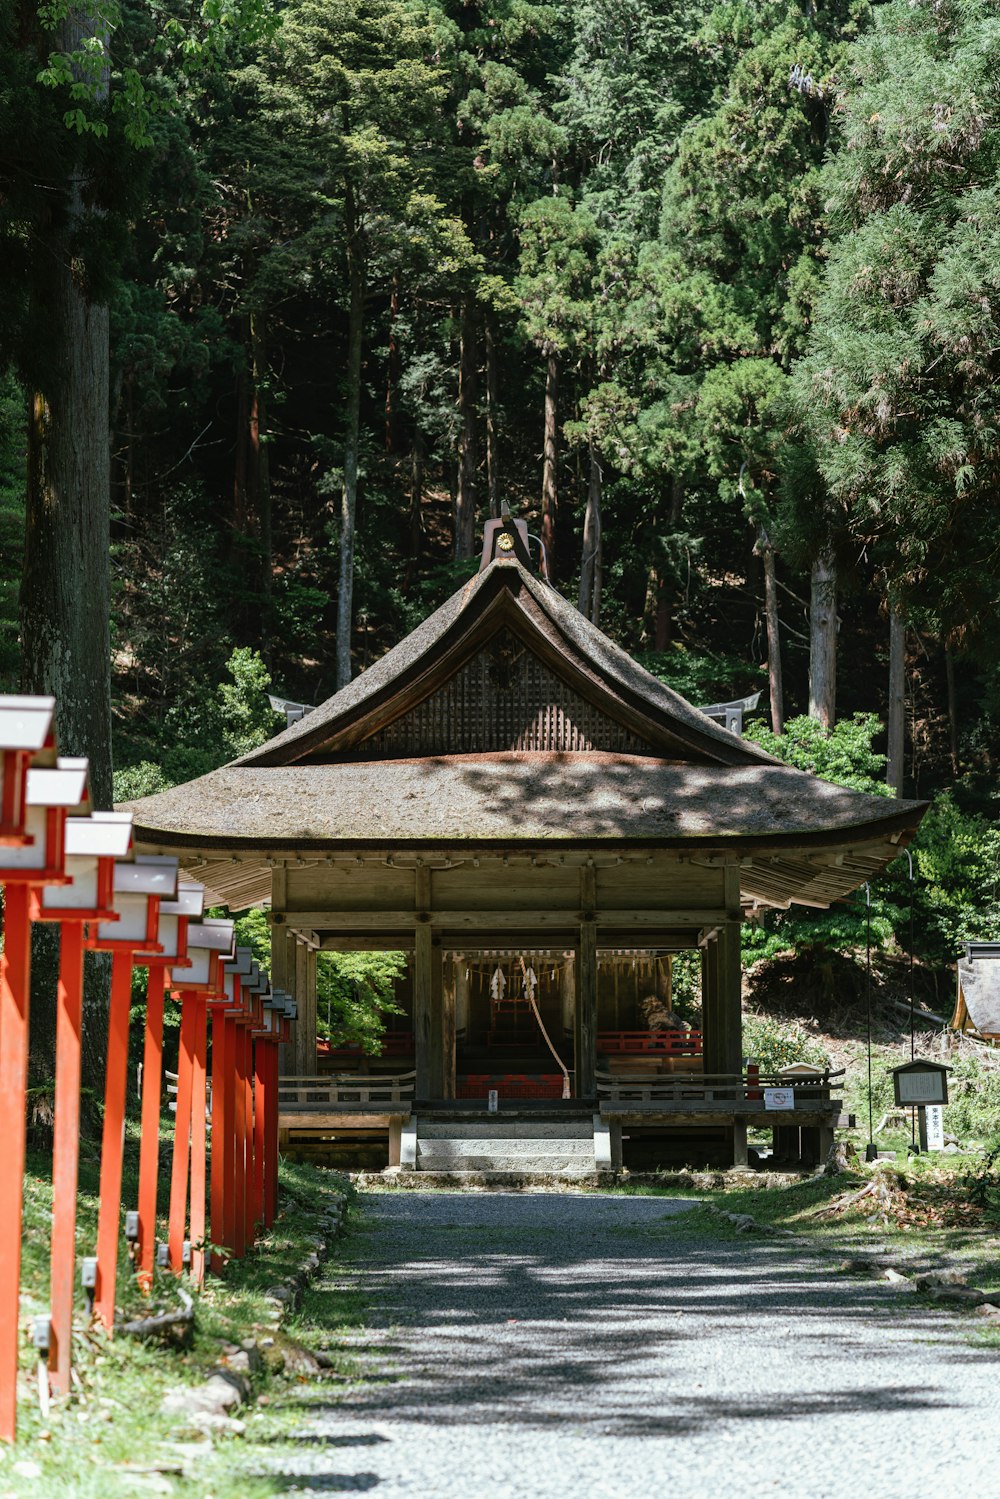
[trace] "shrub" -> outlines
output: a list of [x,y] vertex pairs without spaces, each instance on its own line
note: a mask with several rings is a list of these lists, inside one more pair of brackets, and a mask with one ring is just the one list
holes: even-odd
[[829,1058],[820,1045],[799,1027],[782,1023],[772,1017],[760,1014],[744,1015],[743,1026],[743,1050],[745,1055],[758,1064],[763,1074],[773,1074],[794,1063],[804,1063],[824,1068],[829,1065]]

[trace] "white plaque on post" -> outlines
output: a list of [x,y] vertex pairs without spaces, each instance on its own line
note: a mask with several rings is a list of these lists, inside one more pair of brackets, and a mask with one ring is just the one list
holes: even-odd
[[794,1088],[767,1088],[763,1089],[765,1110],[787,1110],[794,1109],[795,1105]]
[[927,1148],[929,1150],[943,1150],[944,1144],[943,1105],[929,1105],[924,1108]]

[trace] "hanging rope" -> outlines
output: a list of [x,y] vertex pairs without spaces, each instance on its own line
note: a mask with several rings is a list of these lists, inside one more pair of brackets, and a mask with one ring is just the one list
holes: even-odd
[[563,1084],[562,1095],[563,1099],[569,1099],[571,1094],[568,1070],[565,1065],[550,1038],[543,1022],[534,997],[534,986],[529,984],[528,972],[522,955],[518,958],[524,983],[524,991],[546,1044],[563,1075]]

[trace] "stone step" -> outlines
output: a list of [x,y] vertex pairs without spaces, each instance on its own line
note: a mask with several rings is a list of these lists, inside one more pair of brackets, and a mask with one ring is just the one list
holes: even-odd
[[454,1121],[435,1120],[421,1116],[418,1122],[418,1136],[420,1140],[485,1139],[593,1139],[593,1121],[591,1115],[581,1119],[553,1120],[514,1120],[501,1115],[495,1115],[492,1122],[476,1122],[465,1119]]
[[560,1154],[594,1157],[594,1137],[570,1139],[509,1137],[505,1135],[428,1140],[418,1132],[417,1147],[418,1153],[446,1156],[500,1153],[506,1156],[521,1154],[543,1155],[548,1154]]
[[503,1155],[497,1151],[486,1155],[465,1155],[450,1157],[418,1155],[417,1171],[444,1174],[487,1172],[528,1175],[574,1177],[593,1175],[596,1169],[593,1153],[588,1157],[553,1154],[539,1155]]

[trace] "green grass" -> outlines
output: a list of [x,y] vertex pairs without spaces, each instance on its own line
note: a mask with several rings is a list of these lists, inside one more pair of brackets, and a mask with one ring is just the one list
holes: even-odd
[[[354,1374],[353,1355],[339,1350],[344,1334],[361,1320],[358,1300],[351,1290],[307,1289],[300,1306],[276,1329],[266,1291],[293,1276],[317,1238],[316,1212],[345,1181],[318,1167],[281,1162],[281,1212],[272,1229],[243,1260],[230,1262],[222,1278],[210,1278],[196,1302],[196,1327],[186,1347],[105,1335],[87,1325],[81,1292],[73,1362],[79,1382],[71,1401],[54,1404],[46,1421],[39,1410],[33,1355],[24,1338],[18,1440],[11,1452],[0,1449],[0,1494],[86,1499],[159,1492],[222,1499],[253,1499],[283,1491],[278,1478],[246,1476],[245,1442],[275,1455],[297,1418],[294,1405],[279,1398],[299,1376],[281,1372],[279,1355],[287,1356],[291,1368],[302,1349],[323,1350],[334,1364],[329,1377],[340,1381]],[[200,1383],[221,1358],[225,1346],[250,1339],[275,1341],[265,1353],[265,1367],[253,1376],[255,1402],[235,1413],[247,1426],[246,1436],[215,1436],[210,1440],[160,1410],[164,1394],[175,1386]],[[26,1174],[21,1324],[47,1309],[51,1181],[45,1154],[31,1155]],[[96,1235],[98,1158],[93,1144],[81,1141],[78,1254],[91,1253]],[[178,1304],[174,1277],[158,1273],[150,1304],[139,1295],[124,1253],[119,1266],[119,1303],[128,1314]],[[136,1139],[130,1130],[122,1201],[132,1203],[136,1194]],[[165,1202],[169,1184],[161,1174],[161,1200]],[[138,1471],[160,1465],[168,1471]]]

